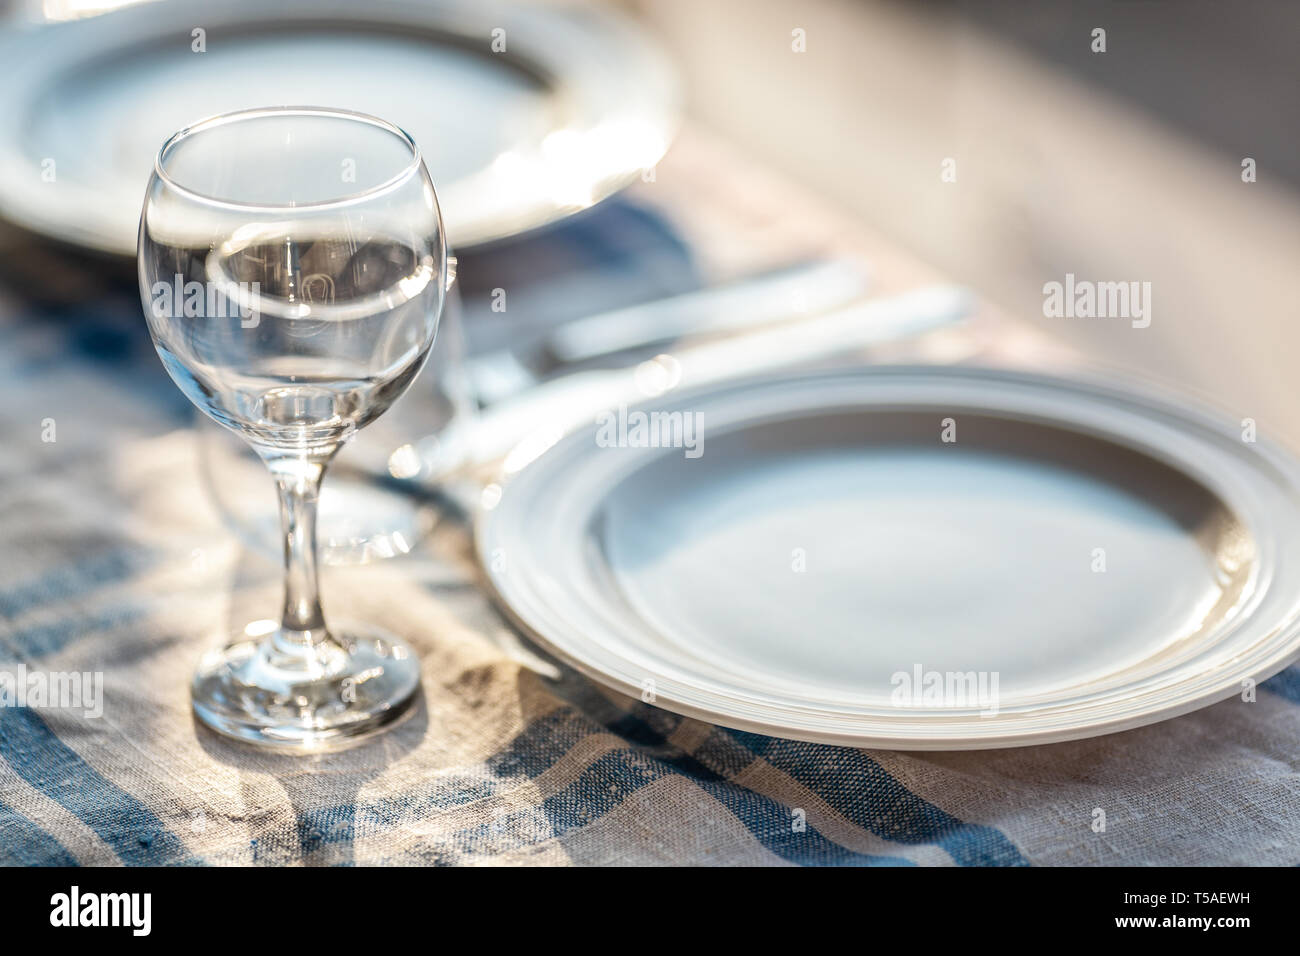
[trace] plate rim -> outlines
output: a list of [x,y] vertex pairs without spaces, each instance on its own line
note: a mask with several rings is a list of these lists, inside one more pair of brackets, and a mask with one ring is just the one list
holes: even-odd
[[[1242,677],[1250,677],[1258,685],[1300,658],[1300,616],[1294,612],[1269,630],[1278,637],[1258,667],[1202,671],[1200,676],[1223,675],[1193,694],[1137,712],[1059,726],[1005,730],[978,736],[915,735],[812,728],[708,708],[655,688],[655,704],[673,712],[726,727],[778,737],[837,745],[903,751],[929,751],[997,749],[1077,740],[1137,728],[1180,716],[1240,694]],[[1222,438],[1228,431],[1229,415],[1201,399],[1149,381],[1136,388],[1131,380],[1095,369],[1078,369],[1068,376],[1039,373],[1002,365],[973,363],[960,365],[896,364],[749,376],[698,388],[686,388],[640,404],[648,409],[668,398],[679,401],[774,383],[802,383],[808,380],[867,375],[936,375],[983,379],[1042,388],[1063,386],[1109,399],[1139,401],[1144,414],[1160,413],[1186,426],[1208,429]],[[598,666],[552,639],[511,600],[509,572],[498,571],[487,558],[492,552],[496,508],[478,508],[474,514],[474,542],[477,561],[492,602],[514,626],[543,650],[600,684],[632,697],[640,696],[643,686]],[[1285,488],[1300,502],[1300,462],[1275,442],[1260,437],[1246,453],[1286,479]],[[571,433],[519,473],[498,480],[506,486],[520,480],[555,451],[585,434],[585,427]],[[1205,485],[1205,476],[1198,469],[1190,473],[1193,479]],[[880,719],[846,715],[862,724]],[[1175,468],[1188,474],[1186,462],[1172,462]],[[1222,490],[1217,482],[1206,486],[1218,496]],[[1138,449],[1146,455],[1165,461],[1150,449]],[[1257,649],[1263,637],[1249,648]]]

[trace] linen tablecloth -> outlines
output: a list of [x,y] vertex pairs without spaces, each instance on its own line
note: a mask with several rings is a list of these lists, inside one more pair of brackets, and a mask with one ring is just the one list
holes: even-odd
[[[192,410],[157,362],[129,281],[103,281],[10,237],[0,307],[0,671],[103,674],[102,715],[32,706],[0,708],[0,860],[12,864],[710,864],[807,865],[1300,864],[1300,671],[1295,666],[1261,686],[1255,701],[1232,700],[1159,725],[1079,742],[986,752],[896,753],[816,745],[727,730],[606,691],[535,650],[493,609],[480,586],[467,527],[451,513],[405,558],[324,570],[326,612],[375,621],[410,640],[423,662],[422,700],[414,717],[361,748],[310,759],[269,755],[226,742],[196,725],[189,711],[188,676],[215,633],[276,612],[280,583],[275,561],[243,547],[217,514],[199,476]],[[797,204],[798,226],[755,210],[754,193],[728,164],[725,188],[707,190],[713,207],[672,223],[680,243],[645,273],[640,249],[618,254],[618,239],[646,209],[684,209],[713,154],[684,144],[652,183],[548,239],[542,257],[572,254],[607,284],[556,285],[554,264],[501,280],[511,256],[465,261],[484,288],[507,284],[535,314],[561,314],[564,302],[575,313],[607,305],[598,289],[624,288],[635,273],[645,296],[729,272],[801,247],[814,252],[845,245],[836,228],[811,229],[810,201]],[[868,238],[858,245],[881,273],[881,290],[911,285],[922,272]]]

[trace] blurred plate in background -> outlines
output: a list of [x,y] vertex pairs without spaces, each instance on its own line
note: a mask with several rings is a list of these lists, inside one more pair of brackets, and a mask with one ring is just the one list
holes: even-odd
[[[589,425],[559,442],[487,500],[477,531],[480,562],[502,606],[548,649],[592,678],[670,710],[743,730],[826,743],[896,749],[978,749],[1073,739],[1139,726],[1235,695],[1277,672],[1300,652],[1300,464],[1265,445],[1243,442],[1236,424],[1129,390],[989,369],[888,367],[743,382],[698,390],[619,414],[628,427]],[[683,447],[650,447],[646,411],[674,414]]]
[[80,21],[7,34],[0,43],[7,81],[0,88],[0,214],[18,225],[62,241],[111,253],[134,256],[142,195],[158,148],[169,134],[213,113],[266,105],[327,105],[375,114],[406,128],[420,145],[439,192],[450,244],[460,250],[538,228],[600,201],[657,163],[669,144],[676,118],[676,82],[664,58],[636,27],[605,10],[584,7],[440,0],[425,3],[322,0],[287,7],[241,0],[227,4],[148,3]]

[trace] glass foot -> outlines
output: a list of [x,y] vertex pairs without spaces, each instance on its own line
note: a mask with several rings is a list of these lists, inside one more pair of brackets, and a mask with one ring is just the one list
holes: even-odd
[[419,686],[419,660],[406,643],[382,631],[346,626],[305,648],[294,632],[284,632],[270,622],[257,622],[223,648],[209,653],[201,661],[192,684],[192,707],[200,720],[218,733],[253,744],[282,751],[302,753],[341,749],[390,725],[409,712]]

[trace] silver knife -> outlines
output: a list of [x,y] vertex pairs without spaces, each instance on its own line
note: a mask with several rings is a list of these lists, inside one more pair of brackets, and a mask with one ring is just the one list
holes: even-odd
[[744,336],[685,348],[632,368],[586,370],[558,377],[488,408],[474,420],[454,425],[442,433],[401,447],[389,459],[389,473],[398,479],[437,480],[454,474],[468,474],[499,463],[506,474],[517,471],[573,429],[590,422],[603,410],[644,401],[653,396],[815,361],[889,341],[915,336],[960,322],[970,311],[974,300],[967,290],[951,286],[931,286],[883,299],[869,300],[796,322],[754,331]]
[[[860,260],[840,258],[805,262],[720,285],[590,316],[563,324],[548,335],[540,347],[539,364],[552,369],[673,342],[685,336],[743,332],[792,318],[816,314],[861,299],[869,284],[869,272]],[[537,385],[540,375],[510,349],[498,349],[467,360],[467,375],[480,401],[488,406]]]

